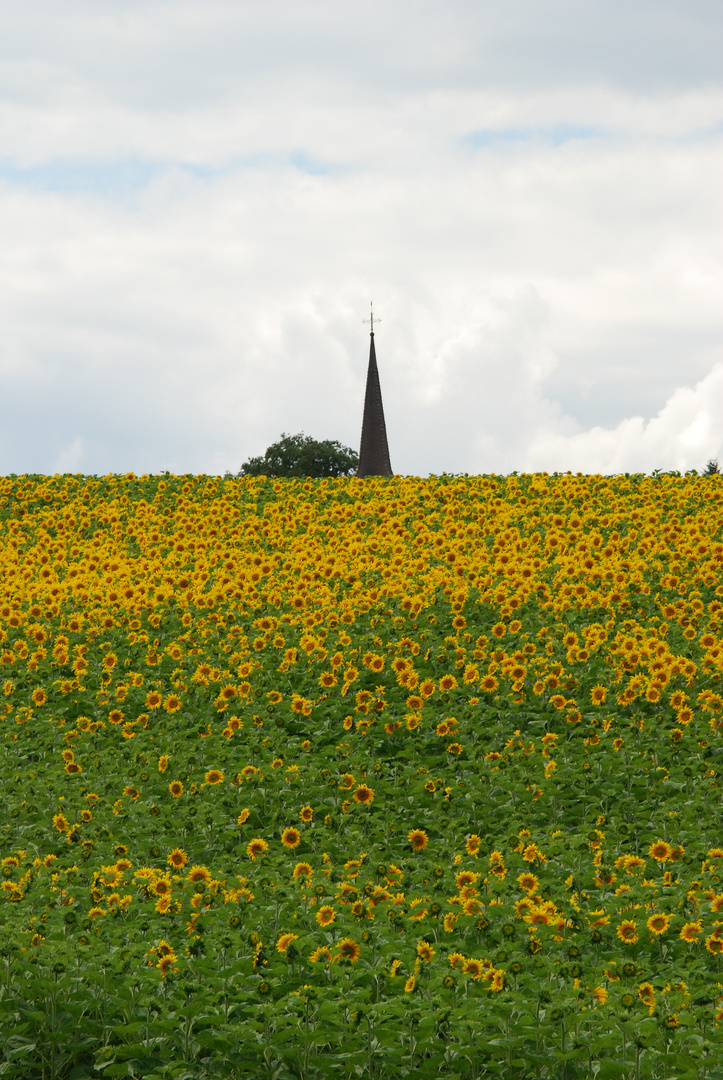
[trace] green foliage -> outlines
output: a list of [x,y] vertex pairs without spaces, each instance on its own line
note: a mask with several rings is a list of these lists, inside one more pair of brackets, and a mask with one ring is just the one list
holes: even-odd
[[282,433],[280,440],[268,447],[263,456],[251,458],[242,465],[238,476],[310,477],[315,478],[350,476],[354,474],[358,466],[358,456],[355,451],[335,440],[318,441],[302,433],[292,436]]

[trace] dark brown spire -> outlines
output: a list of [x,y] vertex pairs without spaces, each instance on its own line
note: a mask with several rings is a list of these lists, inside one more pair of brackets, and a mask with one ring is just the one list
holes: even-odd
[[373,324],[370,336],[370,350],[358,467],[357,476],[361,478],[369,476],[392,476],[383,407],[380,383],[375,351]]

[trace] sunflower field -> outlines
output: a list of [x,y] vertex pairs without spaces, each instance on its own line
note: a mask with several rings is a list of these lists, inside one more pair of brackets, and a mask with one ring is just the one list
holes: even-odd
[[26,1080],[105,1078],[510,1078],[723,1078],[723,479],[719,476],[509,476],[314,480],[125,475],[0,477],[0,710],[1,718],[0,1077]]

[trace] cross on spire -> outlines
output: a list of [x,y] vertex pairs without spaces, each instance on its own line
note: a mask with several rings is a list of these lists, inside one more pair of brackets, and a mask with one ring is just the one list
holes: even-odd
[[[373,301],[370,304],[370,320],[363,319],[362,322],[364,324],[370,324],[370,332],[372,336],[374,333],[374,324],[373,305]],[[379,324],[382,320],[378,318],[377,321]]]
[[372,305],[369,320],[362,320],[370,325],[370,349],[366,388],[357,476],[361,478],[369,476],[393,476],[390,460],[375,347],[373,306]]

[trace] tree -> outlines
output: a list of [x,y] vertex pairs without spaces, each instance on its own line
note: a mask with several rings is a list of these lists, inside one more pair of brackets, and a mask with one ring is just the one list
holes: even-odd
[[719,465],[717,459],[712,459],[708,461],[708,462],[704,471],[703,475],[716,475],[720,473]]
[[293,436],[283,433],[279,441],[268,447],[263,456],[251,458],[242,465],[238,475],[242,476],[315,477],[313,478],[347,476],[355,473],[358,466],[358,456],[355,451],[336,441],[328,440],[318,441],[302,433]]

